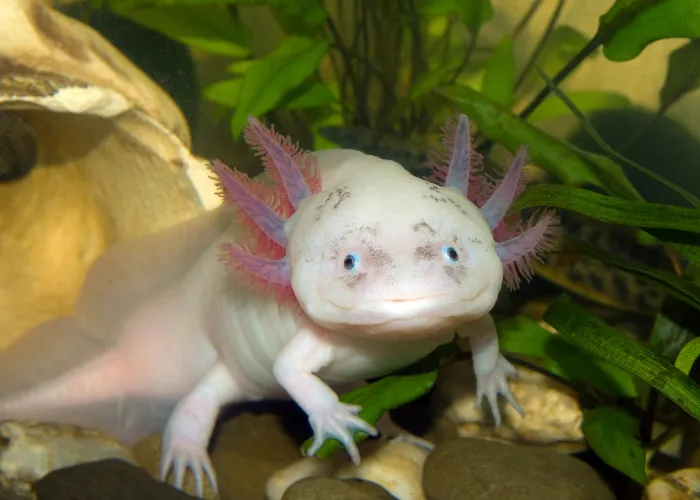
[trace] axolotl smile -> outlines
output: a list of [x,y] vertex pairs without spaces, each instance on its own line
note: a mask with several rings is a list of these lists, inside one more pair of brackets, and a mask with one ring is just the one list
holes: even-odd
[[[489,312],[496,301],[503,279],[503,270],[491,232],[479,209],[455,189],[440,187],[418,178],[407,182],[403,168],[395,163],[368,157],[350,155],[340,172],[347,175],[335,190],[317,193],[305,200],[289,223],[288,230],[292,286],[302,308],[313,321],[328,328],[358,335],[417,337],[441,335]],[[376,162],[376,182],[371,186],[353,184],[353,161],[367,168],[367,161]],[[392,185],[399,175],[402,180],[402,190],[393,190]]]

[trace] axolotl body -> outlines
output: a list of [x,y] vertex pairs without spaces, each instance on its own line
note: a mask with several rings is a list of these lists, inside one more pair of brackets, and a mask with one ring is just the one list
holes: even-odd
[[181,487],[184,471],[191,468],[200,496],[204,473],[216,488],[216,479],[206,451],[220,408],[231,403],[289,396],[307,413],[315,439],[308,453],[313,455],[328,437],[340,440],[355,463],[360,462],[352,431],[376,434],[376,429],[358,417],[359,407],[341,403],[333,387],[387,374],[417,361],[458,334],[468,336],[473,353],[479,402],[486,396],[497,422],[501,421],[496,399],[500,393],[518,409],[506,381],[515,370],[500,353],[496,329],[490,313],[504,281],[511,286],[531,273],[531,258],[551,247],[557,218],[547,212],[535,223],[508,229],[505,212],[522,188],[521,172],[527,157],[522,149],[498,185],[478,171],[479,156],[472,150],[468,119],[462,115],[448,129],[435,158],[433,179],[417,179],[396,163],[351,150],[299,151],[290,141],[251,117],[245,136],[264,158],[267,180],[258,182],[215,161],[211,164],[225,201],[221,206],[167,230],[115,245],[95,262],[86,279],[73,316],[58,318],[31,331],[0,355],[0,420],[23,419],[64,422],[105,430],[128,444],[154,432],[163,432],[162,478],[172,469],[175,485]]

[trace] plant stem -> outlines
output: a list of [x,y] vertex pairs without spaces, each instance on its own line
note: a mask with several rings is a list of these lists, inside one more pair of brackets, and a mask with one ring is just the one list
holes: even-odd
[[566,0],[559,0],[550,18],[546,29],[534,50],[524,69],[515,84],[514,91],[516,91],[522,86],[530,71],[536,62],[547,43],[562,12]]
[[[602,38],[596,35],[553,77],[551,81],[554,85],[558,85],[570,75],[585,60],[603,44]],[[542,89],[528,105],[524,110],[520,112],[519,117],[524,120],[531,115],[544,100],[548,97],[552,90],[551,86],[545,85]]]
[[524,30],[534,16],[538,9],[541,7],[543,0],[535,0],[532,4],[529,9],[523,17],[516,26],[512,34],[513,39],[517,38]]
[[466,68],[476,48],[478,37],[478,31],[472,35],[472,36],[466,52],[464,58],[455,71],[455,72],[448,82],[449,85],[452,85]]

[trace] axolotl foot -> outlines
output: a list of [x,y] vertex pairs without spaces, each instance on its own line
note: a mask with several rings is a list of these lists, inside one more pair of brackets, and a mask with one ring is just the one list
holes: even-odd
[[307,452],[307,456],[313,456],[321,447],[327,438],[334,438],[343,444],[354,464],[359,466],[360,458],[358,449],[352,435],[352,431],[359,431],[364,432],[371,436],[377,436],[377,430],[359,417],[357,415],[362,408],[357,405],[351,405],[337,401],[323,406],[314,411],[309,413],[309,421],[314,434],[314,440]]
[[518,373],[514,366],[501,354],[499,353],[497,362],[494,368],[487,372],[482,372],[476,371],[476,401],[475,405],[478,410],[481,406],[483,398],[486,397],[496,425],[499,426],[501,422],[501,416],[498,404],[498,398],[499,394],[503,396],[510,405],[522,416],[525,414],[523,410],[512,393],[508,384],[507,377],[510,376],[517,377]]

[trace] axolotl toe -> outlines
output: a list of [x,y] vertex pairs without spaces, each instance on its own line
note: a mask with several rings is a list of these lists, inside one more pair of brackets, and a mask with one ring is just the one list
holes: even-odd
[[485,396],[499,423],[498,394],[517,407],[505,378],[515,371],[499,352],[497,332],[490,314],[503,283],[513,287],[533,273],[531,259],[552,246],[556,218],[548,212],[524,226],[506,224],[506,210],[523,188],[521,171],[527,160],[523,149],[499,183],[480,173],[480,158],[471,147],[468,118],[461,115],[448,129],[435,157],[431,179],[415,178],[398,164],[352,150],[304,151],[251,117],[245,137],[265,161],[265,176],[254,180],[215,161],[211,164],[225,202],[219,207],[165,231],[117,244],[96,261],[87,277],[73,316],[58,318],[26,334],[0,356],[0,419],[28,419],[70,423],[105,430],[128,444],[154,432],[163,433],[162,478],[172,472],[174,485],[181,487],[185,471],[191,470],[200,496],[206,478],[216,487],[216,477],[206,450],[221,407],[234,403],[289,396],[306,412],[316,440],[308,452],[313,455],[328,437],[340,440],[355,463],[361,459],[351,435],[355,430],[375,434],[375,429],[358,417],[359,407],[341,403],[333,387],[387,374],[417,361],[458,334],[469,337],[473,352],[479,402]]

